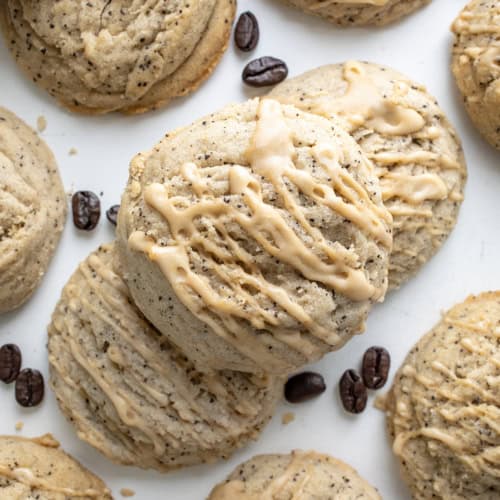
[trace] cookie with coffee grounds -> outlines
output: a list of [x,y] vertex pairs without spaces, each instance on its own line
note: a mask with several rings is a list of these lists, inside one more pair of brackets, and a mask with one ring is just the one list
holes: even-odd
[[265,375],[255,376],[238,372],[224,371],[201,374],[183,352],[173,345],[150,324],[135,306],[126,285],[114,267],[113,245],[104,245],[82,262],[65,286],[49,327],[48,343],[51,386],[62,411],[78,432],[78,436],[115,462],[163,471],[229,457],[234,451],[257,437],[270,418],[277,400],[281,397],[283,380]]
[[472,0],[466,5],[452,25],[452,31],[455,35],[452,53],[452,70],[458,87],[463,97],[463,101],[473,123],[494,148],[500,149],[500,2],[496,1],[487,2],[480,0]]
[[406,16],[430,2],[432,0],[365,0],[361,1],[357,0],[286,0],[286,2],[292,4],[308,14],[313,14],[324,18],[336,24],[346,26],[377,25],[386,25]]
[[52,1],[7,0],[0,5],[0,23],[9,47],[19,65],[34,82],[46,90],[64,106],[73,111],[86,114],[98,114],[116,111],[127,113],[140,113],[163,106],[173,98],[188,94],[197,88],[213,70],[227,47],[236,7],[236,0],[201,0],[196,2],[184,0],[144,2],[133,3],[123,0],[103,2],[80,2],[76,0]]
[[102,481],[59,447],[59,444],[49,433],[40,437],[31,439],[11,436],[0,436],[0,498],[7,500],[11,499],[76,500],[111,500],[112,496],[110,491]]
[[66,197],[55,159],[49,148],[36,132],[13,113],[0,106],[0,314],[15,309],[27,301],[39,284],[47,269],[58,244],[65,223],[67,210]]
[[394,453],[400,464],[402,474],[415,499],[494,500],[500,498],[500,430],[498,426],[500,419],[500,364],[499,360],[500,292],[488,292],[475,296],[471,296],[445,313],[441,321],[412,348],[396,375],[392,388],[386,401],[387,423]]
[[454,227],[462,200],[466,177],[466,166],[460,139],[439,105],[423,86],[391,68],[372,63],[349,61],[342,64],[323,66],[288,80],[277,86],[268,96],[284,103],[292,104],[306,111],[337,119],[342,116],[346,128],[373,162],[381,184],[383,200],[394,219],[394,239],[389,272],[389,288],[397,288],[413,276],[440,248]]
[[157,146],[132,160],[127,188],[123,197],[118,220],[117,243],[122,266],[136,304],[156,327],[187,354],[202,370],[227,369],[284,375],[332,350],[338,349],[354,335],[363,331],[365,319],[372,304],[383,299],[386,290],[388,256],[391,246],[391,218],[383,205],[378,182],[371,164],[340,124],[269,99],[256,99],[230,106],[167,135]]
[[256,456],[237,467],[226,480],[215,487],[209,496],[207,500],[221,500],[242,498],[255,500],[269,498],[312,500],[319,499],[352,500],[380,500],[381,498],[377,491],[369,484],[350,466],[330,456],[311,451],[294,451],[289,454],[277,455],[262,455]]

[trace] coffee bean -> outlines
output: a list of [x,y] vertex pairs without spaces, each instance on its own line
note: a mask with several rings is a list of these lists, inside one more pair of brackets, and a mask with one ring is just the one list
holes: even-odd
[[90,191],[77,191],[72,198],[72,208],[74,225],[79,229],[89,231],[94,229],[97,225],[99,221],[101,212],[100,201],[96,194]]
[[5,344],[0,349],[0,380],[7,384],[14,382],[18,377],[22,362],[22,357],[21,352],[18,346],[14,344]]
[[248,52],[252,50],[257,46],[259,39],[259,27],[257,19],[253,13],[248,11],[241,14],[235,28],[234,36],[236,45],[239,49],[245,52]]
[[303,372],[290,378],[285,385],[285,399],[291,403],[298,403],[306,401],[319,395],[327,389],[323,378],[320,374],[312,372]]
[[261,87],[278,84],[286,78],[288,74],[288,68],[285,62],[276,58],[268,56],[265,56],[254,60],[247,64],[243,71],[242,77],[244,82],[250,86]]
[[117,225],[117,218],[120,205],[112,205],[106,212],[106,216],[109,222],[115,226]]
[[37,370],[26,368],[21,371],[16,381],[15,392],[16,401],[23,407],[31,407],[39,405],[43,399],[44,395],[44,380],[42,374]]
[[383,347],[373,346],[366,351],[363,358],[362,367],[362,375],[365,386],[370,389],[379,389],[383,387],[387,381],[390,367],[390,356],[387,350]]
[[344,407],[347,412],[354,413],[360,413],[365,409],[367,402],[367,390],[359,374],[354,370],[350,369],[345,371],[340,380],[339,384],[340,396]]

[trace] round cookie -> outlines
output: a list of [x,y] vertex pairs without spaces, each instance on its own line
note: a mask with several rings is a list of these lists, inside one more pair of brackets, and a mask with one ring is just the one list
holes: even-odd
[[56,249],[66,218],[66,197],[54,157],[45,143],[32,129],[11,112],[0,107],[0,314],[15,309],[27,301],[40,282]]
[[39,85],[46,90],[68,109],[84,114],[98,114],[116,111],[127,113],[141,113],[165,105],[173,98],[187,94],[196,89],[212,72],[227,47],[236,7],[236,0],[201,0],[196,2],[184,0],[145,2],[124,0],[101,2],[81,2],[77,0],[52,1],[8,0],[0,4],[0,22],[10,49],[21,68]]
[[133,303],[125,283],[113,269],[113,245],[105,245],[86,259],[70,279],[53,314],[48,343],[51,383],[61,409],[77,430],[79,437],[93,446],[115,462],[166,471],[184,466],[226,458],[235,450],[256,437],[271,417],[275,404],[282,394],[283,380],[267,376],[255,376],[227,371],[201,374],[181,351],[175,347],[147,322]]
[[4,500],[29,500],[33,499],[54,500],[112,500],[111,493],[103,482],[74,459],[59,448],[59,443],[49,434],[37,438],[31,439],[9,436],[0,436],[0,497]]
[[387,422],[395,454],[399,460],[403,476],[416,500],[432,499],[455,500],[494,500],[500,497],[500,292],[490,292],[471,297],[446,313],[440,323],[416,344],[397,373],[387,401]]
[[383,25],[393,22],[409,14],[432,1],[430,0],[285,0],[289,3],[299,8],[309,14],[313,14],[325,18],[329,21],[342,26]]
[[381,184],[384,202],[394,219],[393,235],[394,239],[389,270],[389,289],[397,288],[415,274],[439,249],[455,225],[466,179],[466,166],[460,141],[456,132],[434,99],[425,88],[392,69],[371,63],[349,61],[345,63],[321,67],[280,84],[269,94],[272,98],[327,117],[341,116],[345,120],[346,126],[368,157],[374,162]]
[[500,3],[496,1],[472,0],[466,5],[452,25],[452,30],[455,35],[452,57],[452,70],[459,89],[462,94],[465,106],[474,124],[484,136],[495,148],[500,149]]
[[264,455],[256,456],[241,465],[233,471],[226,481],[216,486],[209,495],[208,500],[258,500],[265,499],[286,500],[296,499],[305,500],[322,500],[326,499],[345,500],[380,500],[381,498],[377,491],[362,478],[358,474],[353,468],[342,462],[327,455],[313,452],[294,451],[290,454],[282,455]]
[[135,303],[156,327],[190,356],[200,369],[227,369],[283,375],[343,345],[353,335],[361,332],[372,302],[383,299],[387,283],[388,254],[391,246],[391,218],[383,205],[376,175],[356,144],[340,125],[269,99],[253,100],[227,108],[167,135],[156,147],[132,160],[127,188],[123,196],[117,230],[119,255]]

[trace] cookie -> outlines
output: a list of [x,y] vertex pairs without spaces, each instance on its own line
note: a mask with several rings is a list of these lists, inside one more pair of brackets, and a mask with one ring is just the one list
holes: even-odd
[[314,452],[294,451],[290,454],[282,455],[264,455],[256,456],[241,465],[230,475],[226,481],[216,486],[209,495],[208,500],[221,500],[246,499],[250,500],[271,499],[290,500],[288,499],[313,500],[331,499],[340,500],[377,500],[382,499],[377,491],[362,478],[358,474],[353,468],[342,462],[327,455]]
[[378,25],[385,25],[395,21],[411,13],[432,1],[430,0],[316,0],[285,0],[289,3],[309,14],[320,16],[338,25],[347,26]]
[[473,123],[483,135],[495,148],[500,149],[500,3],[496,0],[487,1],[481,0],[472,0],[466,5],[452,25],[452,31],[455,35],[452,56],[452,70],[458,87],[463,97],[463,101]]
[[111,493],[103,482],[60,448],[58,442],[49,434],[32,439],[9,436],[0,436],[0,497],[4,500],[32,500],[36,499],[51,500],[112,500]]
[[400,463],[403,476],[410,488],[414,499],[493,500],[500,498],[500,292],[490,292],[471,297],[447,312],[437,326],[420,340],[410,352],[397,374],[387,401],[387,422],[393,444],[393,450]]
[[382,299],[386,290],[388,256],[391,246],[391,218],[382,203],[378,182],[370,162],[339,124],[269,99],[254,99],[225,109],[169,134],[149,152],[139,154],[131,163],[128,185],[122,201],[117,230],[119,255],[135,303],[156,327],[189,355],[202,370],[227,369],[283,375],[343,345],[353,335],[361,332],[371,303]]
[[66,217],[66,197],[54,156],[44,142],[31,128],[12,113],[0,106],[0,314],[15,309],[27,301],[39,284],[47,269],[59,241]]
[[320,67],[280,84],[269,94],[272,98],[327,117],[341,116],[345,120],[346,126],[368,157],[374,162],[381,183],[383,199],[394,220],[394,239],[389,272],[389,289],[397,288],[415,274],[439,249],[455,225],[466,179],[466,168],[460,139],[433,97],[423,87],[393,69],[371,63],[349,61],[344,63]]
[[184,466],[226,458],[235,450],[255,438],[271,417],[275,404],[282,394],[283,383],[281,379],[265,376],[260,377],[227,371],[201,374],[185,355],[148,323],[133,303],[125,283],[113,269],[113,245],[105,245],[82,262],[65,287],[49,327],[49,348],[50,381],[61,410],[75,427],[79,437],[93,446],[115,462],[166,471]]
[[167,104],[171,99],[194,91],[211,73],[226,49],[236,8],[236,0],[181,0],[132,3],[124,0],[101,2],[82,2],[75,0],[52,1],[8,0],[0,4],[0,22],[9,46],[17,62],[27,75],[70,110],[87,114],[98,114],[116,111],[127,113],[141,113]]

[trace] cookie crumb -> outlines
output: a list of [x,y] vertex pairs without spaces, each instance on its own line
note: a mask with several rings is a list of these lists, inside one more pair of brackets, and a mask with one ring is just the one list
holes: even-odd
[[283,425],[287,425],[295,420],[295,414],[292,412],[287,412],[282,415],[282,423]]
[[387,409],[387,394],[382,394],[384,395],[378,395],[375,399],[373,404],[375,408],[381,411],[385,412]]
[[135,496],[135,491],[131,489],[127,488],[123,488],[120,490],[120,494],[124,497],[130,497]]
[[42,115],[39,115],[37,119],[37,128],[39,132],[44,132],[47,126],[47,122],[46,118]]
[[24,422],[20,421],[18,421],[15,425],[16,432],[17,430],[18,432],[22,430],[24,426]]
[[75,148],[74,147],[70,148],[70,149],[68,153],[71,156],[73,156],[77,154],[78,152],[79,151]]

